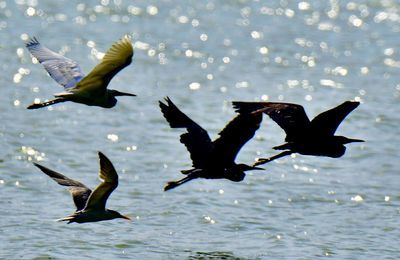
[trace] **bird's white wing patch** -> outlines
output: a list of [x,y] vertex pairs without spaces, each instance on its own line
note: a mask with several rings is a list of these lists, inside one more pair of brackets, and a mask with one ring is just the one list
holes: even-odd
[[66,89],[72,88],[85,76],[82,72],[79,66],[76,62],[65,57],[59,54],[54,52],[47,48],[42,46],[34,36],[26,45],[27,48],[30,52],[44,67],[51,77]]

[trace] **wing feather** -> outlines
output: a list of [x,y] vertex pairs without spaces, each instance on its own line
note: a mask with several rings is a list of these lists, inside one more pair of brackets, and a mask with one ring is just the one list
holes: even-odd
[[74,89],[85,90],[93,90],[99,88],[99,91],[105,92],[108,85],[112,78],[120,71],[131,63],[132,59],[134,53],[131,40],[129,36],[125,34],[125,37],[112,45],[106,53],[103,58],[101,62],[93,68],[91,72],[84,78],[82,80],[79,84],[74,87]]
[[314,132],[324,135],[329,135],[329,136],[333,135],[340,124],[345,118],[349,113],[359,106],[360,102],[350,101],[346,101],[336,107],[321,113],[314,118],[311,122],[311,126]]
[[262,118],[262,112],[246,114],[240,114],[228,123],[225,127],[219,134],[220,136],[213,142],[214,146],[214,152],[229,163],[234,161],[238,153],[245,143],[249,141],[254,135],[257,129],[259,129]]
[[117,188],[118,184],[118,175],[113,165],[109,159],[102,153],[98,152],[100,166],[100,170],[99,177],[104,181],[98,185],[96,189],[93,191],[88,200],[84,210],[104,210],[108,198],[113,191]]
[[159,105],[164,116],[172,128],[186,128],[188,131],[180,136],[180,140],[186,147],[190,154],[191,159],[195,168],[203,168],[207,157],[210,151],[211,147],[211,140],[206,130],[205,130],[199,125],[178,109],[172,101],[168,97],[164,100],[168,101],[166,105],[160,101]]
[[43,172],[50,177],[60,185],[69,187],[69,189],[72,195],[75,204],[77,208],[77,211],[82,210],[85,206],[88,199],[91,193],[90,189],[80,182],[72,179],[60,173],[54,171],[48,168],[36,163],[33,164],[40,169]]
[[261,111],[265,113],[281,127],[285,131],[286,135],[285,141],[289,142],[296,140],[302,136],[309,131],[310,125],[310,121],[307,116],[302,106],[297,104],[288,103],[266,102],[233,102],[233,105],[237,112],[242,113],[248,113],[254,111]]
[[33,37],[26,43],[26,47],[35,58],[41,63],[52,78],[66,89],[72,88],[85,76],[82,72],[79,66],[76,62],[65,57],[59,54],[54,52],[47,48],[41,45],[35,37]]

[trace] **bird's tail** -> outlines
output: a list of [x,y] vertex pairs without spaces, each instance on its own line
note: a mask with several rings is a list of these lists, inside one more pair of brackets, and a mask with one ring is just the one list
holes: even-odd
[[58,103],[67,101],[67,100],[62,98],[58,98],[53,100],[52,100],[41,103],[35,103],[28,106],[27,109],[37,109],[51,105],[57,104]]
[[268,158],[258,158],[256,162],[253,164],[253,168],[255,166],[264,164],[272,161],[279,158],[289,155],[293,153],[292,151],[285,151],[278,154]]
[[200,177],[200,171],[202,170],[198,170],[196,171],[192,171],[188,176],[177,181],[172,181],[168,182],[168,184],[164,187],[164,191],[167,191],[183,184],[187,182]]

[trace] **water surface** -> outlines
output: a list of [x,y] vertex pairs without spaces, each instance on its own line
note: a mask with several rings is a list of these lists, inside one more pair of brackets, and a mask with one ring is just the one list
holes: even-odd
[[[0,2],[1,117],[0,132],[0,194],[1,258],[34,258],[157,259],[269,259],[274,258],[399,259],[400,254],[398,247],[400,207],[399,183],[400,107],[400,51],[399,47],[400,7],[396,1],[170,1],[77,1],[11,0]],[[349,145],[345,156],[339,159],[305,156],[286,157],[266,165],[265,171],[249,173],[243,182],[235,183],[225,180],[196,180],[168,192],[161,191],[167,181],[181,178],[180,170],[191,167],[189,155],[179,140],[182,130],[170,129],[158,108],[158,101],[168,96],[187,114],[207,130],[212,139],[235,115],[230,103],[234,100],[291,102],[302,104],[310,117],[348,100],[358,100],[362,103],[339,127],[337,134],[368,141]],[[31,36],[36,36],[42,44],[78,62],[86,74],[99,62],[98,57],[125,34],[131,35],[135,50],[134,62],[111,81],[110,88],[137,94],[135,98],[121,97],[116,107],[109,109],[66,103],[39,110],[24,109],[36,99],[45,100],[63,89],[46,74],[41,64],[34,64],[23,43]],[[114,164],[120,176],[120,185],[110,197],[107,206],[133,218],[133,222],[121,220],[67,225],[54,221],[73,212],[74,208],[68,190],[58,185],[33,166],[32,162],[38,162],[80,181],[93,188],[99,183],[97,151],[102,151]],[[283,143],[284,132],[266,116],[261,128],[237,156],[237,162],[252,163],[256,157],[274,155],[271,147]]]

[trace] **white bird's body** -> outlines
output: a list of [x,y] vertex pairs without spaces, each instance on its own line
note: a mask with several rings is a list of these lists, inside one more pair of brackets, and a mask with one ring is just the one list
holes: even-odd
[[35,109],[62,102],[69,101],[85,104],[91,106],[98,106],[106,108],[114,107],[117,102],[116,96],[137,96],[134,94],[126,93],[111,89],[107,89],[108,84],[117,73],[131,63],[133,54],[133,49],[131,40],[127,35],[124,38],[113,44],[104,56],[101,62],[93,68],[91,72],[85,76],[76,62],[56,53],[41,45],[34,37],[25,45],[31,53],[39,61],[54,80],[64,87],[65,91],[54,95],[56,99],[41,103],[35,103],[27,107],[29,109]]

